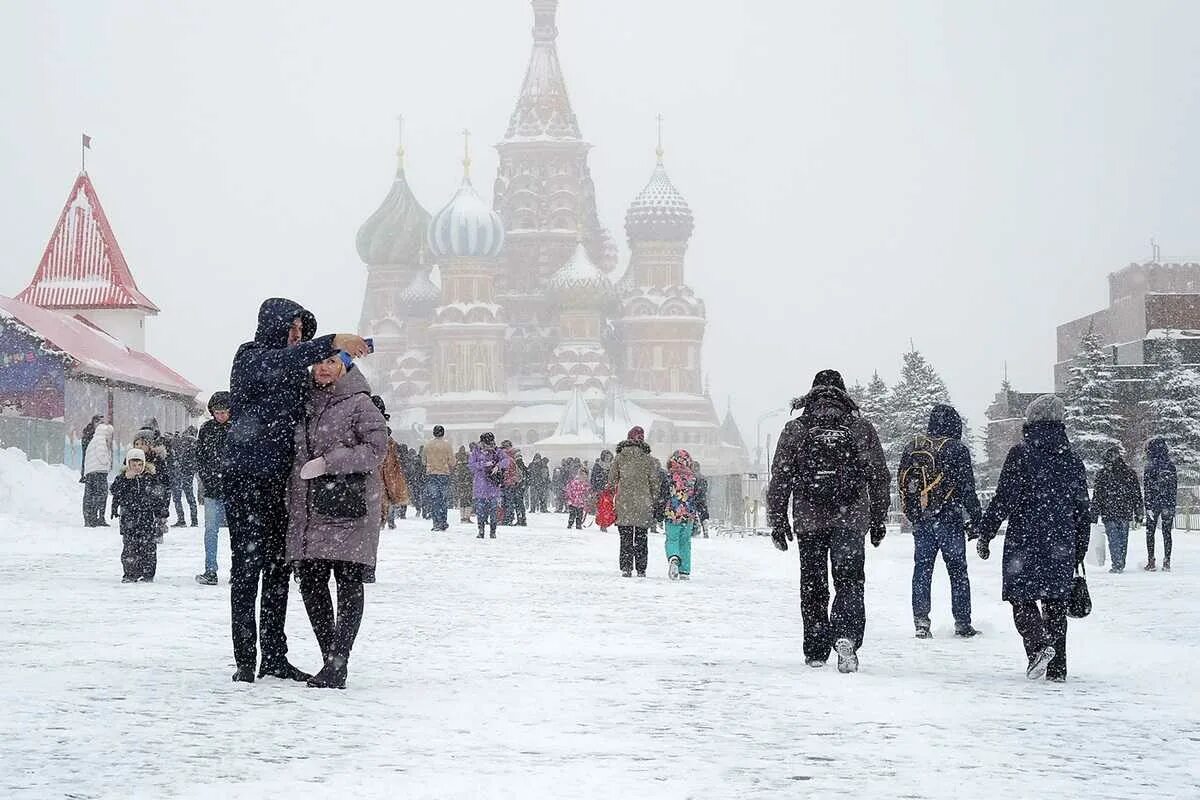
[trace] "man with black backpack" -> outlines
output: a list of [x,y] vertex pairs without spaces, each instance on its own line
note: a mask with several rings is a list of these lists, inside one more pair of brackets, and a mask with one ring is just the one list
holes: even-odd
[[904,449],[897,473],[901,508],[913,525],[914,567],[912,582],[912,604],[916,638],[932,638],[930,615],[931,605],[931,584],[937,555],[940,550],[950,579],[952,608],[956,636],[973,638],[977,633],[971,622],[971,595],[966,556],[966,539],[975,537],[983,511],[977,495],[971,453],[961,440],[963,429],[961,418],[955,409],[938,403],[932,409],[926,434],[918,435]]
[[[768,512],[775,547],[786,552],[789,540],[797,540],[801,563],[801,600],[806,663],[811,667],[822,667],[833,649],[838,653],[838,670],[843,673],[857,672],[865,628],[865,539],[867,532],[876,548],[885,538],[890,478],[879,436],[848,395],[841,374],[831,369],[817,373],[810,393],[793,401],[793,410],[802,410],[801,416],[788,422],[779,439],[768,490]],[[831,563],[835,596],[830,610],[828,576]],[[792,520],[788,519],[789,502],[792,508]]]

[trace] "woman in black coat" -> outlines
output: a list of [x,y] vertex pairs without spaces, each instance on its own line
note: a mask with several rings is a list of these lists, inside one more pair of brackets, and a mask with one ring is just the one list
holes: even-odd
[[1022,443],[1015,445],[1006,457],[996,492],[982,520],[978,550],[981,559],[989,556],[989,543],[1005,519],[1009,520],[1003,556],[1003,599],[1012,604],[1015,625],[1023,640],[1028,659],[1027,678],[1047,678],[1057,682],[1066,681],[1067,607],[1073,584],[1074,571],[1086,554],[1090,533],[1091,518],[1086,473],[1082,461],[1072,449],[1065,430],[1063,402],[1054,395],[1042,395],[1028,409]]
[[1155,571],[1155,550],[1156,528],[1161,524],[1164,548],[1163,571],[1171,571],[1172,529],[1176,508],[1178,488],[1177,471],[1170,458],[1167,442],[1160,437],[1147,442],[1147,461],[1144,473],[1145,506],[1147,523],[1146,538],[1148,560],[1144,570]]
[[1141,523],[1143,514],[1142,487],[1136,474],[1122,459],[1119,447],[1111,447],[1104,453],[1104,465],[1097,474],[1094,483],[1091,507],[1093,523],[1103,521],[1111,555],[1112,565],[1110,573],[1123,573],[1126,563],[1129,530],[1131,522]]

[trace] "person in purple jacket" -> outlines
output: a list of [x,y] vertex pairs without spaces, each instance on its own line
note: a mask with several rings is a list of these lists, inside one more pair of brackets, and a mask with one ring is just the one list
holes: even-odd
[[505,472],[512,466],[512,460],[508,454],[496,447],[494,433],[486,432],[480,436],[480,443],[471,445],[472,450],[469,459],[469,464],[473,477],[473,492],[479,539],[485,538],[485,525],[490,526],[490,537],[495,539],[498,520],[498,512]]

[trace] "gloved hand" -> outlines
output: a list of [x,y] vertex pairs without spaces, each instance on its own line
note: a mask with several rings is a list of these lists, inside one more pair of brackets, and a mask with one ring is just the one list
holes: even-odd
[[307,480],[315,478],[326,474],[327,468],[324,457],[318,457],[307,462],[303,465],[300,474],[301,478]]
[[115,519],[117,519],[119,515],[118,514],[118,508],[114,507],[111,512],[110,518]]
[[990,540],[984,537],[979,537],[976,547],[978,556],[983,560],[987,560],[990,556]]
[[882,542],[886,535],[886,525],[873,525],[870,530],[870,537],[871,543],[874,547],[878,547]]
[[781,551],[788,551],[788,541],[794,540],[794,535],[790,527],[779,527],[772,531],[771,537],[776,548]]

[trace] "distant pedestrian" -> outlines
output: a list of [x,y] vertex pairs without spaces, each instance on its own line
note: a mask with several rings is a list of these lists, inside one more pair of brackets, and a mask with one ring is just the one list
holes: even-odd
[[1176,467],[1171,460],[1167,442],[1160,437],[1150,441],[1147,446],[1147,461],[1144,473],[1145,504],[1147,524],[1146,532],[1147,556],[1146,571],[1156,571],[1155,556],[1156,530],[1160,524],[1164,548],[1162,566],[1163,571],[1171,571],[1172,541],[1172,530],[1177,502],[1178,484]]
[[123,570],[122,583],[153,582],[156,574],[157,560],[157,541],[161,523],[169,517],[170,489],[168,483],[147,460],[145,452],[137,448],[130,448],[126,453],[125,468],[114,480],[112,486],[112,515],[120,518],[120,527],[123,543],[121,558]]
[[85,461],[87,449],[94,435],[96,427],[99,424],[105,419],[105,415],[101,414],[95,414],[83,428],[80,435],[80,455],[81,459],[80,476],[80,483],[85,483],[86,473],[86,468]]
[[695,501],[697,517],[697,526],[702,532],[703,538],[709,538],[708,521],[710,517],[708,499],[709,483],[707,477],[703,474],[701,462],[693,462],[693,467],[696,478],[696,497]]
[[469,454],[465,446],[460,446],[457,452],[452,482],[452,494],[460,514],[460,523],[473,524],[472,514],[473,498],[473,479],[469,463]]
[[203,423],[199,432],[196,449],[196,464],[200,479],[204,514],[204,538],[205,560],[204,572],[194,577],[201,585],[217,585],[219,530],[228,526],[225,505],[225,491],[226,447],[230,424],[230,396],[228,391],[219,391],[212,394],[207,407],[212,418]]
[[582,529],[590,488],[587,474],[582,470],[568,483],[565,489],[566,502],[569,510],[567,528]]
[[113,446],[114,428],[101,416],[96,422],[84,454],[83,466],[85,490],[83,500],[83,512],[85,527],[107,527],[106,514],[108,494],[108,479],[113,466]]
[[1123,573],[1126,564],[1130,523],[1141,524],[1144,513],[1142,487],[1136,474],[1123,459],[1119,448],[1111,447],[1104,453],[1104,465],[1096,475],[1091,503],[1092,523],[1103,521],[1111,559],[1110,573]]
[[469,460],[469,466],[473,475],[473,493],[478,534],[477,538],[484,539],[486,530],[492,539],[496,538],[499,508],[503,486],[508,469],[513,465],[512,459],[505,451],[496,447],[494,433],[486,432],[480,436],[479,444],[473,444]]
[[454,464],[454,453],[451,444],[445,437],[445,428],[436,424],[433,429],[433,438],[426,443],[423,450],[426,486],[425,491],[431,513],[433,525],[432,530],[436,532],[448,530],[447,512],[450,499],[450,477]]
[[1011,603],[1016,628],[1022,638],[1027,658],[1027,678],[1034,680],[1044,677],[1059,683],[1067,679],[1067,611],[1075,572],[1087,552],[1091,524],[1087,480],[1083,462],[1072,448],[1065,430],[1063,401],[1050,393],[1037,398],[1027,410],[1022,442],[1014,446],[1006,457],[994,495],[983,518],[977,547],[980,558],[990,557],[989,545],[1004,520],[1009,520],[1004,542],[1002,599]]
[[635,569],[639,577],[645,577],[648,564],[648,532],[654,523],[654,508],[661,491],[660,464],[651,454],[651,448],[645,441],[644,429],[636,425],[628,433],[626,439],[617,446],[614,462],[609,475],[609,484],[615,494],[616,523],[620,534],[619,567],[623,577],[631,577]]
[[186,498],[190,513],[190,527],[198,527],[198,512],[195,491],[195,481],[197,470],[197,430],[190,425],[184,432],[172,438],[173,460],[174,465],[173,476],[172,496],[177,518],[174,527],[188,527],[183,511],[182,500]]
[[696,493],[697,481],[690,455],[686,450],[675,450],[668,462],[667,471],[669,476],[665,504],[665,543],[669,578],[673,580],[690,580],[692,565],[692,533],[698,517],[696,509]]

